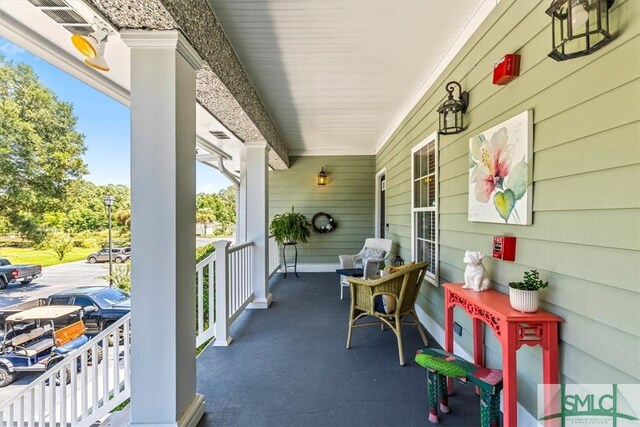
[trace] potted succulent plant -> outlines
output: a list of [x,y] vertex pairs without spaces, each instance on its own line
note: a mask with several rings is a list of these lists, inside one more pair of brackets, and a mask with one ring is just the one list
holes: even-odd
[[539,278],[539,274],[537,270],[524,272],[524,280],[520,282],[509,282],[509,293],[511,306],[516,310],[529,313],[537,311],[539,306],[539,290],[548,287],[548,282],[544,282]]
[[275,236],[275,240],[280,244],[284,244],[302,242],[306,242],[311,233],[311,225],[307,219],[303,214],[294,212],[294,208],[293,206],[291,212],[275,215],[270,226],[270,232]]

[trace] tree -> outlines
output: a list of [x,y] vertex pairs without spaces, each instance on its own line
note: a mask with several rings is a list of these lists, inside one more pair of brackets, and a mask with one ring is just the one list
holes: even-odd
[[196,215],[196,222],[203,224],[203,235],[207,236],[207,224],[215,221],[215,216],[213,211],[209,208],[202,208],[197,210]]
[[72,249],[73,245],[73,241],[71,237],[63,233],[54,233],[47,241],[45,246],[49,249],[53,250],[56,254],[59,260],[62,261],[67,253]]
[[12,228],[36,242],[43,241],[48,231],[44,223],[45,214],[63,210],[65,193],[71,182],[80,178],[87,170],[81,156],[85,151],[84,136],[76,131],[77,118],[73,113],[72,105],[59,100],[53,92],[41,84],[32,68],[24,64],[15,64],[0,57],[0,151],[0,203],[7,208],[0,212]]
[[228,226],[235,223],[236,219],[236,197],[237,190],[233,185],[215,194],[198,193],[196,198],[197,210],[206,209],[210,209],[214,216],[213,220],[219,222],[222,227],[222,232],[226,233]]

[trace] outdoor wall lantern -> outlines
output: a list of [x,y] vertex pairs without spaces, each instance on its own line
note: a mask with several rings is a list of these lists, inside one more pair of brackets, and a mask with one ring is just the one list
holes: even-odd
[[404,261],[400,256],[401,255],[395,255],[397,256],[393,259],[392,266],[394,267],[398,267],[403,266],[405,262]]
[[92,26],[94,31],[90,34],[86,36],[79,34],[72,34],[71,41],[74,46],[85,58],[84,63],[93,68],[106,72],[110,69],[104,57],[106,43],[111,32],[105,23],[96,18]]
[[327,175],[325,172],[323,166],[317,176],[317,185],[319,186],[323,186],[327,185]]
[[[463,91],[461,86],[457,81],[452,81],[446,84],[446,89],[448,93],[447,99],[442,103],[438,109],[439,117],[439,129],[438,133],[442,135],[455,134],[462,132],[464,129],[463,116],[467,109],[469,99],[469,95],[467,91]],[[458,99],[454,99],[453,92],[457,86],[459,96]]]
[[615,0],[553,0],[546,13],[552,17],[552,51],[547,55],[558,61],[562,61],[591,54],[613,40],[613,36],[609,32],[609,20],[608,11]]

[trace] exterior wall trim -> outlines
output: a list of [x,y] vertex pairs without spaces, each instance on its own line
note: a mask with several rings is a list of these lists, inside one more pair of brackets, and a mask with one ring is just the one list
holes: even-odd
[[375,211],[375,227],[374,234],[376,238],[380,238],[380,228],[381,224],[380,209],[381,205],[380,194],[381,190],[380,185],[380,178],[382,175],[386,175],[386,167],[383,167],[376,173],[375,178],[375,202],[374,207]]
[[[439,187],[439,146],[440,144],[438,132],[434,132],[411,148],[410,160],[411,164],[411,174],[409,182],[411,198],[409,206],[411,217],[411,259],[416,260],[415,248],[416,244],[415,237],[414,205],[415,196],[414,175],[415,170],[413,157],[415,153],[432,141],[435,141],[435,159],[436,171],[435,175],[436,179],[436,205],[435,218],[436,248],[435,259],[437,264],[439,264],[439,213],[440,207],[439,194],[440,196]],[[434,276],[433,278],[428,275],[425,276],[425,280],[434,285],[439,287],[439,265],[434,266]]]

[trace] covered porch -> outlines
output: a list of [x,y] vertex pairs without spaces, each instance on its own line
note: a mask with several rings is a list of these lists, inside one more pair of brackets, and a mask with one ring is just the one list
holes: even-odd
[[[351,350],[346,348],[349,299],[339,300],[336,273],[300,273],[300,277],[278,274],[271,279],[270,288],[275,300],[269,310],[249,311],[243,314],[231,328],[231,333],[238,342],[226,348],[209,346],[197,358],[197,391],[206,396],[205,415],[198,426],[267,425],[294,426],[372,426],[428,426],[426,371],[413,361],[415,351],[424,346],[414,326],[404,326],[403,331],[406,365],[399,366],[395,335],[387,329],[383,332],[377,327],[355,329]],[[471,386],[457,386],[450,400],[451,414],[441,418],[442,425],[459,426],[477,426],[480,418],[479,400]],[[437,341],[428,334],[430,347],[438,347]]]
[[[538,269],[553,286],[542,294],[542,308],[565,319],[559,337],[558,380],[562,383],[637,383],[640,377],[636,354],[640,340],[637,319],[640,231],[638,226],[640,158],[637,142],[640,119],[640,62],[634,60],[640,38],[640,1],[616,0],[609,13],[617,35],[612,43],[588,56],[560,63],[547,57],[551,32],[546,1],[406,2],[404,10],[394,2],[377,2],[371,11],[360,2],[308,2],[307,9],[274,0],[259,4],[218,0],[155,1],[149,9],[124,0],[69,1],[65,6],[83,12],[88,22],[95,12],[106,20],[124,62],[115,79],[87,70],[66,44],[66,32],[50,21],[51,41],[34,31],[28,6],[4,5],[3,22],[25,46],[48,53],[53,63],[71,64],[75,74],[132,107],[132,244],[137,252],[132,264],[133,314],[126,322],[125,377],[115,383],[119,402],[131,396],[131,411],[120,421],[135,426],[253,425],[427,425],[426,377],[410,356],[423,344],[411,327],[404,334],[407,367],[398,366],[394,334],[375,328],[355,330],[352,350],[345,349],[349,299],[339,300],[338,255],[357,253],[367,236],[391,238],[406,261],[430,261],[430,274],[422,286],[416,307],[434,346],[442,345],[445,304],[442,283],[464,281],[464,250],[492,251],[493,236],[518,236],[518,253],[514,262],[485,259],[493,288],[502,293],[527,270]],[[522,223],[470,221],[470,139],[526,111],[536,111],[530,118],[530,168],[525,180],[533,201],[527,213],[536,220]],[[197,265],[193,256],[195,215],[195,162],[214,163],[238,185],[238,245],[217,244],[215,254]],[[293,207],[311,219],[318,211],[332,214],[340,226],[332,234],[316,234],[300,249],[299,280],[273,273],[279,268],[278,248],[268,235],[269,218]],[[520,370],[508,380],[515,386],[505,416],[507,425],[537,425],[537,391],[543,380],[539,347],[520,350]],[[460,82],[471,94],[464,126],[457,134],[439,135],[439,108],[448,82]],[[501,344],[489,332],[480,346],[470,340],[478,326],[463,316],[455,316],[461,327],[455,349],[465,357],[477,349],[489,368],[502,367]],[[457,387],[450,415],[440,420],[445,425],[478,425],[479,407],[472,387]],[[521,76],[505,87],[491,84],[492,65],[509,51],[523,55]],[[108,410],[109,390],[96,388],[91,405],[82,407],[82,417],[59,421],[73,425]],[[11,424],[39,399],[43,386],[25,399],[12,401],[8,417]],[[41,422],[55,419],[56,393],[41,399]],[[196,359],[193,349],[210,339],[214,342]],[[328,174],[327,186],[315,185],[320,169]],[[166,248],[161,269],[153,251]],[[495,188],[502,176],[485,178]],[[162,330],[162,351],[153,336]],[[230,142],[215,136],[215,131],[228,134]],[[432,32],[444,37],[435,43]]]

